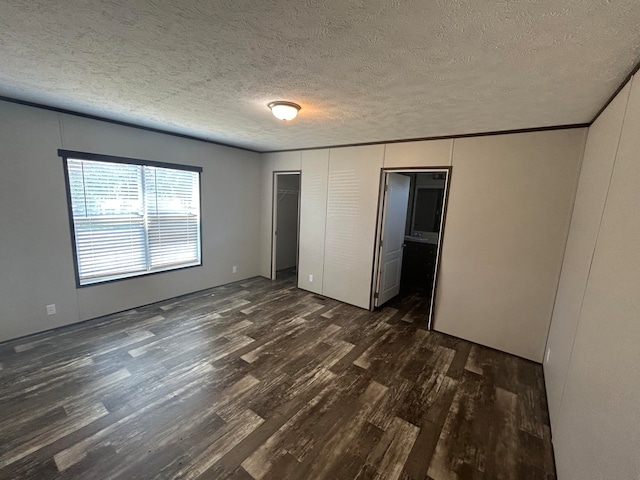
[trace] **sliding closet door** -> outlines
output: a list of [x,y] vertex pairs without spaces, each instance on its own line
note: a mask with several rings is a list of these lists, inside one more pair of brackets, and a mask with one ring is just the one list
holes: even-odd
[[377,211],[381,168],[383,163],[384,145],[367,146],[330,149],[328,188],[325,257],[325,265],[323,283],[323,291],[325,295],[363,308],[369,308]]
[[298,281],[298,287],[315,293],[322,294],[325,244],[325,233],[329,160],[329,149],[303,151],[301,163],[302,174],[301,185],[300,242],[299,252]]

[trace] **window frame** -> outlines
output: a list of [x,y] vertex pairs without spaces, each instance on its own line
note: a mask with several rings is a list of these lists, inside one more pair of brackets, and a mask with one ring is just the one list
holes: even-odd
[[[72,249],[76,288],[85,288],[115,282],[164,273],[199,267],[203,266],[202,246],[203,242],[202,215],[202,176],[203,168],[198,166],[146,160],[134,158],[59,149],[58,156],[62,158],[66,192],[66,197],[70,231],[70,237]],[[129,274],[125,274],[116,278],[109,278],[85,284],[81,284],[79,272],[78,257],[76,245],[76,232],[74,218],[68,164],[68,160],[83,160],[164,168],[194,172],[198,173],[199,205],[198,227],[199,231],[199,263],[181,266],[171,266],[151,271]]]

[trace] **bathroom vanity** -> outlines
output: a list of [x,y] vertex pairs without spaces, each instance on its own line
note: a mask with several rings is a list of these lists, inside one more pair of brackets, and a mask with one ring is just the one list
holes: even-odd
[[428,288],[432,285],[436,262],[438,235],[436,232],[432,233],[427,232],[420,235],[405,236],[405,246],[403,254],[402,271],[402,282],[404,288]]

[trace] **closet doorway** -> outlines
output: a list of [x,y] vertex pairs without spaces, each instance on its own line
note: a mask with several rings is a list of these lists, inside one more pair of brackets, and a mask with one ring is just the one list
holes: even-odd
[[381,306],[387,302],[401,304],[404,298],[412,297],[414,301],[419,307],[419,312],[414,312],[422,325],[430,330],[432,323],[436,293],[438,271],[444,226],[447,196],[451,171],[450,167],[437,168],[399,169],[382,169],[381,182],[371,303],[372,308]]
[[273,183],[273,207],[272,230],[272,249],[271,276],[272,280],[297,276],[299,241],[299,222],[301,175],[301,171],[280,171],[274,172]]

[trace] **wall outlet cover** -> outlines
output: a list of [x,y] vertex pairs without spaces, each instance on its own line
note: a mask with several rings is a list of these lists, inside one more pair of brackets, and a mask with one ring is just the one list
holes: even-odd
[[311,273],[309,276],[309,282],[311,282],[312,284],[313,280],[313,276]]
[[46,305],[46,309],[47,315],[55,315],[56,313],[56,305],[54,304],[49,304],[51,305]]
[[237,266],[233,266],[232,269],[232,273],[237,273]]

